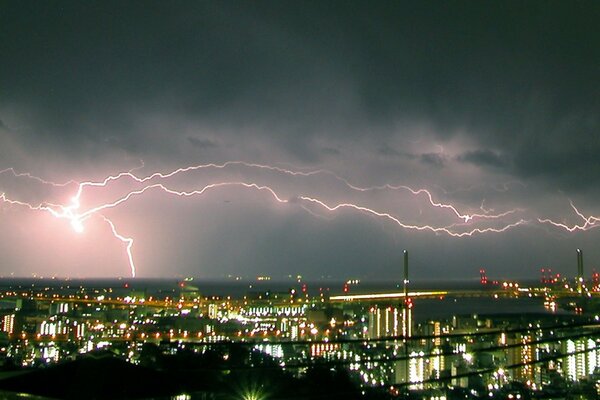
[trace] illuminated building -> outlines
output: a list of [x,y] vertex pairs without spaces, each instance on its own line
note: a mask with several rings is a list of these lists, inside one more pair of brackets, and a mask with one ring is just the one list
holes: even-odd
[[425,360],[423,351],[418,352],[412,351],[409,355],[409,360],[401,360],[395,363],[395,383],[406,383],[408,377],[408,381],[412,384],[408,388],[415,389],[422,389],[423,385],[422,383],[425,378]]
[[297,325],[292,325],[290,329],[290,338],[293,340],[298,340],[300,331],[299,325],[295,324]]
[[268,302],[257,301],[239,309],[239,314],[234,318],[244,325],[253,326],[256,332],[279,331],[283,336],[297,339],[303,334],[299,326],[306,323],[309,313],[314,321],[314,325],[328,322],[328,320],[323,312],[309,310],[306,304],[292,304],[288,303],[278,304],[272,304]]
[[317,344],[312,344],[310,347],[310,353],[312,357],[322,357],[331,359],[334,354],[339,352],[340,346],[336,343],[319,343]]
[[441,324],[439,321],[435,321],[437,322],[434,322],[434,336],[436,337],[434,341],[435,346],[440,346],[441,344],[441,337],[440,339],[441,331]]
[[389,306],[385,307],[379,306],[373,306],[369,309],[368,318],[368,323],[367,338],[373,339],[391,336],[399,336],[412,337],[412,303],[407,307],[397,307]]
[[[424,370],[425,372],[424,363],[424,353],[421,351],[420,353],[414,352],[410,353],[409,370],[409,381],[414,383],[418,383],[423,382],[424,378]],[[418,389],[422,389],[423,385],[421,384],[411,385],[411,388]]]
[[8,314],[3,317],[2,331],[7,332],[7,333],[12,334],[14,333],[15,323],[15,314]]
[[428,372],[429,378],[436,379],[440,379],[440,373],[445,370],[445,357],[441,348],[437,347],[433,349],[432,354],[429,360],[428,366],[430,367]]
[[208,317],[211,319],[217,319],[218,315],[218,308],[217,304],[213,303],[210,303],[208,307]]
[[563,360],[563,371],[565,378],[575,381],[585,378],[589,375],[593,374],[595,370],[600,364],[600,352],[595,341],[591,339],[581,338],[582,339],[570,340],[570,339],[563,343],[563,354],[570,354]]
[[306,314],[307,308],[306,304],[293,304],[275,305],[271,304],[265,305],[250,305],[241,309],[241,314],[247,317],[294,317],[303,316]]
[[45,346],[41,349],[42,351],[41,357],[47,362],[51,360],[52,361],[56,362],[59,360],[60,354],[59,349],[53,344],[49,344],[51,345]]
[[43,321],[40,326],[40,334],[43,335],[56,335],[57,331],[62,334],[62,329],[64,328],[62,325],[62,321],[54,322]]
[[78,324],[75,320],[74,324],[75,326],[75,334],[77,339],[83,338],[86,332],[86,328],[85,324],[79,323]]
[[523,346],[520,347],[520,355],[521,363],[527,364],[520,368],[519,374],[520,373],[519,379],[522,381],[534,382],[534,366],[530,364],[535,361],[533,356],[534,352],[534,345],[530,344],[532,339],[530,335],[526,335],[521,337]]
[[391,336],[399,336],[403,334],[402,329],[403,324],[402,319],[403,314],[398,307],[392,307],[390,306],[386,307],[374,306],[369,309],[368,320],[368,339],[374,339]]
[[51,304],[50,309],[50,313],[51,315],[58,314],[64,314],[68,313],[71,308],[70,307],[69,303],[61,302],[57,303],[55,303]]
[[268,344],[263,344],[255,346],[255,350],[256,349],[275,358],[280,359],[284,358],[284,354],[282,346],[279,344],[270,344],[266,343]]
[[535,370],[534,365],[529,364],[535,362],[535,345],[531,344],[532,338],[530,335],[516,335],[515,337],[509,338],[508,344],[520,344],[519,346],[511,347],[508,352],[508,364],[511,365],[526,364],[513,370],[513,379],[524,382],[535,382]]

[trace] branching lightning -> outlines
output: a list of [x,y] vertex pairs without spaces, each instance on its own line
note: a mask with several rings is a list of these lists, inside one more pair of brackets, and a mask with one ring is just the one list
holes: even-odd
[[[83,233],[86,220],[98,215],[109,226],[111,234],[125,245],[132,277],[136,275],[133,251],[134,239],[120,234],[113,221],[104,213],[118,207],[135,197],[139,197],[150,191],[159,191],[169,195],[187,198],[195,196],[201,196],[208,191],[229,187],[235,187],[267,193],[268,197],[276,203],[298,205],[313,216],[322,217],[316,210],[326,213],[348,210],[361,213],[388,221],[405,230],[425,231],[459,238],[488,233],[500,233],[530,222],[524,218],[517,219],[515,215],[525,211],[519,207],[495,214],[493,209],[485,208],[483,200],[478,213],[466,213],[453,204],[443,202],[435,199],[432,192],[424,188],[415,189],[404,185],[383,184],[378,186],[364,187],[358,186],[330,171],[323,169],[303,171],[240,161],[231,161],[221,164],[204,164],[180,168],[166,172],[157,172],[144,176],[135,173],[144,168],[144,164],[126,171],[107,176],[103,179],[78,182],[72,180],[62,183],[57,183],[40,178],[29,173],[21,173],[12,168],[1,170],[0,175],[9,174],[16,179],[29,179],[44,185],[49,185],[66,190],[71,186],[76,186],[75,192],[66,204],[58,204],[47,202],[37,204],[10,197],[5,193],[0,193],[0,202],[16,206],[24,207],[32,211],[46,212],[57,218],[67,220],[76,232]],[[274,185],[262,184],[254,180],[230,180],[213,182],[184,190],[175,189],[168,180],[180,175],[206,169],[222,170],[234,167],[259,171],[263,170],[280,176],[313,178],[319,175],[332,177],[346,189],[356,193],[380,191],[405,192],[418,200],[424,198],[426,204],[433,210],[440,210],[457,221],[451,224],[438,225],[410,223],[394,213],[364,204],[348,201],[336,203],[319,196],[305,194],[285,195]],[[111,183],[127,178],[129,184],[136,186],[127,190],[115,199],[86,207],[82,206],[82,200],[88,188],[108,189]],[[571,232],[578,230],[587,230],[599,226],[600,218],[592,216],[586,218],[571,202],[571,206],[579,217],[583,219],[583,224],[570,226],[547,219],[538,218],[539,223],[553,225]],[[487,221],[495,225],[480,226]],[[512,218],[506,221],[507,216]],[[473,225],[476,221],[478,226]]]
[[0,170],[0,175],[7,173],[10,173],[13,177],[18,178],[24,177],[38,182],[43,184],[50,185],[57,187],[64,187],[72,184],[74,185],[78,183],[72,180],[62,183],[58,183],[50,181],[45,180],[41,178],[26,172],[17,172],[13,167]]
[[109,176],[102,181],[94,182],[84,182],[79,185],[78,193],[73,198],[78,202],[85,187],[92,186],[103,187],[111,182],[126,177],[130,178],[139,183],[143,183],[157,179],[167,179],[179,174],[208,168],[221,169],[236,165],[251,168],[267,170],[293,176],[299,176],[308,177],[321,174],[330,175],[351,189],[360,192],[387,190],[395,191],[402,190],[407,191],[416,196],[423,194],[425,195],[431,206],[449,210],[459,218],[467,222],[477,218],[486,219],[498,219],[522,210],[523,209],[514,209],[498,214],[489,214],[489,212],[470,214],[462,214],[455,206],[435,201],[431,192],[425,189],[414,189],[408,186],[402,185],[393,186],[395,185],[386,184],[378,186],[366,187],[360,187],[352,184],[347,180],[328,170],[320,169],[306,172],[292,170],[274,166],[252,163],[248,163],[241,161],[231,161],[221,164],[205,164],[180,168],[167,173],[156,172],[143,178],[140,178],[132,173],[133,170],[115,175]]
[[569,201],[571,207],[577,216],[583,220],[583,224],[579,224],[569,225],[567,223],[559,222],[550,219],[546,219],[538,218],[538,221],[543,224],[549,224],[554,226],[565,230],[569,232],[581,231],[585,231],[599,227],[600,218],[593,216],[585,216],[574,204],[570,199]]
[[478,233],[485,233],[492,232],[499,233],[528,222],[522,219],[514,223],[507,224],[501,228],[474,228],[465,232],[453,232],[447,227],[437,227],[429,225],[414,225],[404,223],[394,216],[386,212],[380,212],[370,208],[350,203],[342,203],[332,206],[329,205],[320,200],[304,196],[300,196],[300,199],[317,204],[329,211],[335,211],[346,208],[351,209],[387,219],[392,221],[402,228],[406,229],[422,231],[430,231],[436,233],[444,233],[454,237],[460,237],[471,236]]

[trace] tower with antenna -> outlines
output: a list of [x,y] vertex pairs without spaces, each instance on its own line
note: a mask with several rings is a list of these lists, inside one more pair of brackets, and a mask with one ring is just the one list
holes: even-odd
[[409,274],[408,265],[408,251],[404,250],[404,268],[403,291],[403,298],[404,300],[402,310],[403,308],[403,318],[402,335],[406,338],[412,336],[412,301],[408,295]]
[[404,382],[408,383],[410,379],[409,366],[410,366],[409,355],[409,343],[407,339],[410,335],[411,309],[412,305],[409,301],[408,294],[409,272],[408,271],[408,250],[403,250],[404,260],[404,268],[403,291],[404,297],[403,297],[402,333],[404,345],[404,358],[403,362],[404,376]]
[[405,250],[403,251],[404,257],[404,277],[403,281],[404,297],[405,301],[407,298],[407,286],[409,282],[408,273],[408,252],[409,251]]
[[578,248],[577,251],[577,274],[576,278],[577,284],[577,289],[578,293],[582,294],[583,292],[584,278],[583,263],[582,250]]

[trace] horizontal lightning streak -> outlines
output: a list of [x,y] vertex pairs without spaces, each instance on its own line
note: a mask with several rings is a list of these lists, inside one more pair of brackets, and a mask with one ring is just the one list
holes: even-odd
[[[124,172],[109,176],[100,181],[90,181],[79,183],[77,192],[72,199],[72,205],[65,208],[65,214],[69,214],[72,209],[79,209],[82,193],[86,187],[105,187],[111,182],[127,177],[139,183],[144,183],[156,179],[167,179],[179,174],[208,168],[221,169],[237,165],[249,168],[263,169],[293,176],[302,176],[306,177],[321,174],[330,175],[351,189],[360,192],[365,192],[379,190],[405,190],[416,196],[424,194],[431,206],[448,210],[466,223],[475,219],[499,219],[524,210],[520,209],[509,210],[499,214],[490,214],[489,212],[469,214],[463,214],[453,205],[435,201],[431,192],[425,189],[416,189],[403,185],[396,186],[388,184],[369,187],[362,187],[354,185],[344,178],[328,170],[320,169],[307,172],[287,169],[275,166],[239,161],[229,161],[221,164],[209,163],[179,168],[167,173],[157,172],[141,178],[135,175],[133,171],[145,167],[142,160],[141,165]],[[27,173],[17,173],[12,167],[0,172],[10,172],[16,176],[25,176],[53,186],[65,186],[76,182],[70,181],[60,184],[44,180]]]
[[[22,177],[35,180],[41,183],[61,187],[77,184],[77,190],[69,205],[47,203],[33,204],[18,200],[8,198],[5,193],[0,193],[0,202],[26,207],[31,210],[47,212],[58,219],[67,219],[78,233],[83,231],[83,222],[98,213],[109,226],[114,237],[125,243],[132,276],[136,274],[133,252],[134,239],[120,234],[113,222],[101,213],[118,206],[153,189],[172,195],[183,197],[200,196],[212,189],[228,187],[239,187],[267,192],[278,203],[297,204],[313,216],[321,216],[312,211],[318,206],[329,213],[344,209],[354,210],[371,216],[388,220],[400,227],[408,230],[427,231],[459,238],[488,233],[500,233],[531,222],[524,219],[509,223],[505,223],[500,227],[478,227],[463,231],[458,231],[452,228],[459,227],[463,228],[476,220],[498,220],[525,210],[517,208],[496,214],[490,214],[493,210],[484,208],[484,200],[479,209],[484,212],[469,214],[461,212],[456,206],[437,201],[428,189],[414,189],[408,186],[387,184],[378,186],[362,187],[354,185],[347,180],[328,170],[299,171],[274,166],[236,161],[229,161],[222,164],[204,164],[180,168],[167,172],[155,172],[144,177],[137,176],[134,171],[143,168],[144,164],[128,171],[109,176],[99,181],[93,181],[56,183],[25,173],[20,173],[11,168],[0,171],[0,175],[9,173],[18,178]],[[410,224],[402,221],[391,213],[377,210],[364,205],[347,202],[332,205],[321,199],[305,195],[301,195],[287,199],[277,193],[273,187],[252,182],[238,181],[228,181],[212,183],[193,190],[176,190],[163,183],[152,183],[156,180],[164,180],[184,173],[208,168],[217,169],[224,169],[233,166],[241,166],[247,168],[267,170],[287,175],[308,177],[322,174],[331,176],[353,191],[364,192],[385,190],[396,191],[406,191],[415,196],[424,196],[430,206],[448,211],[461,221],[444,226]],[[126,177],[145,186],[128,192],[115,200],[86,209],[81,211],[81,199],[87,187],[107,187],[110,183]],[[571,226],[548,219],[537,218],[538,223],[550,224],[568,231],[587,230],[599,226],[600,218],[593,216],[584,216],[571,201],[571,206],[576,214],[583,220],[584,224]]]
[[25,173],[17,172],[13,167],[0,170],[0,175],[10,172],[14,177],[19,178],[23,177],[37,181],[40,183],[57,187],[64,187],[70,185],[78,184],[78,182],[72,180],[62,183],[58,183],[51,181],[46,180],[26,172]]
[[254,183],[236,182],[221,182],[207,185],[201,189],[190,191],[177,191],[169,188],[161,184],[152,184],[141,189],[129,192],[124,196],[114,201],[91,209],[79,215],[82,217],[87,217],[98,212],[109,208],[113,208],[127,201],[134,196],[138,196],[152,189],[159,189],[169,194],[176,195],[182,197],[189,197],[202,194],[211,189],[229,186],[239,186],[247,188],[252,188],[269,192],[275,200],[281,203],[286,203],[289,201],[279,197],[274,190],[267,186],[262,186]]
[[307,172],[287,169],[275,166],[253,163],[249,163],[242,161],[230,161],[220,164],[211,163],[185,167],[176,169],[168,173],[156,172],[145,177],[141,178],[132,173],[133,169],[127,172],[122,172],[116,175],[109,176],[102,181],[92,182],[84,182],[80,184],[77,194],[73,198],[74,203],[79,204],[81,196],[85,187],[103,187],[114,181],[127,177],[139,183],[144,183],[156,179],[167,179],[175,176],[179,174],[209,168],[220,169],[224,169],[230,166],[240,166],[277,172],[288,175],[307,177],[322,174],[330,175],[351,189],[360,192],[366,192],[380,190],[390,190],[394,191],[403,190],[407,191],[416,196],[423,194],[426,196],[431,206],[449,210],[457,217],[465,222],[471,221],[475,219],[499,219],[515,213],[525,211],[521,209],[514,209],[498,214],[489,214],[489,212],[470,214],[462,214],[455,206],[435,201],[431,192],[425,189],[414,189],[408,186],[402,185],[397,186],[386,184],[378,186],[366,187],[362,187],[354,185],[344,178],[326,169],[320,169]]
[[577,224],[570,226],[565,223],[557,222],[551,219],[545,218],[538,218],[539,223],[548,224],[561,228],[571,233],[577,231],[586,231],[600,226],[597,222],[600,222],[600,217],[590,216],[588,217],[581,213],[571,200],[569,200],[571,207],[578,217],[579,216],[585,223],[581,225]]
[[436,233],[444,233],[454,237],[459,237],[472,236],[479,233],[487,233],[489,232],[500,233],[512,228],[529,222],[523,219],[513,223],[508,224],[501,228],[475,228],[465,232],[454,232],[445,227],[436,227],[428,225],[413,225],[404,223],[394,216],[386,212],[380,212],[370,208],[350,203],[341,203],[334,206],[331,206],[320,200],[314,198],[303,196],[299,196],[299,199],[317,204],[329,211],[336,211],[345,208],[349,208],[379,217],[381,217],[392,221],[402,228],[406,229],[422,231],[430,231]]
[[352,189],[360,191],[382,190],[386,189],[393,190],[406,190],[415,195],[425,194],[430,204],[434,207],[450,210],[457,217],[461,219],[466,223],[477,218],[486,219],[498,219],[524,210],[520,209],[514,209],[498,214],[490,214],[485,212],[482,214],[477,213],[473,214],[463,214],[459,212],[457,208],[452,205],[438,202],[435,201],[431,192],[425,189],[414,189],[410,187],[402,185],[395,186],[387,184],[381,186],[377,186],[366,188],[362,188],[354,186],[349,183],[347,183]]

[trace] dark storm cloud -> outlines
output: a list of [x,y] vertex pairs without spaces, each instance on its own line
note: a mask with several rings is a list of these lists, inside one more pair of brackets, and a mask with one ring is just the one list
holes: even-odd
[[[184,118],[218,126],[225,121],[236,127],[262,127],[267,137],[275,136],[292,154],[298,136],[324,135],[340,140],[362,133],[368,125],[372,134],[388,135],[394,120],[425,120],[434,124],[441,140],[461,127],[483,146],[492,145],[515,155],[515,174],[529,174],[532,163],[548,167],[549,155],[567,158],[579,149],[568,137],[576,136],[589,147],[600,150],[597,142],[599,34],[595,26],[599,6],[594,3],[503,2],[494,4],[446,3],[359,3],[309,2],[299,4],[215,2],[146,3],[142,8],[137,3],[4,2],[2,16],[2,106],[18,109],[37,135],[67,151],[89,142],[101,142],[107,132],[134,138],[114,143],[136,152],[132,142],[139,140],[134,118],[141,113],[175,112]],[[535,141],[547,142],[534,153],[528,151]],[[306,148],[300,159],[314,159]],[[579,169],[586,159],[571,164]]]
[[331,147],[323,147],[321,150],[322,153],[328,155],[333,156],[337,156],[341,154],[341,152],[339,149]]
[[205,149],[209,149],[218,147],[218,144],[208,139],[204,139],[195,137],[187,137],[188,141],[194,146],[204,150]]
[[503,168],[507,166],[507,162],[506,158],[499,154],[493,151],[485,149],[487,150],[480,150],[470,151],[458,156],[457,159],[462,162],[466,162],[471,163],[478,166],[486,167]]
[[445,165],[446,160],[444,156],[436,153],[427,153],[425,154],[421,154],[419,158],[421,162],[427,165],[431,166],[435,168],[441,168]]
[[398,157],[402,156],[402,153],[398,152],[397,150],[388,145],[383,145],[378,148],[377,152],[382,155],[384,156],[391,157]]

